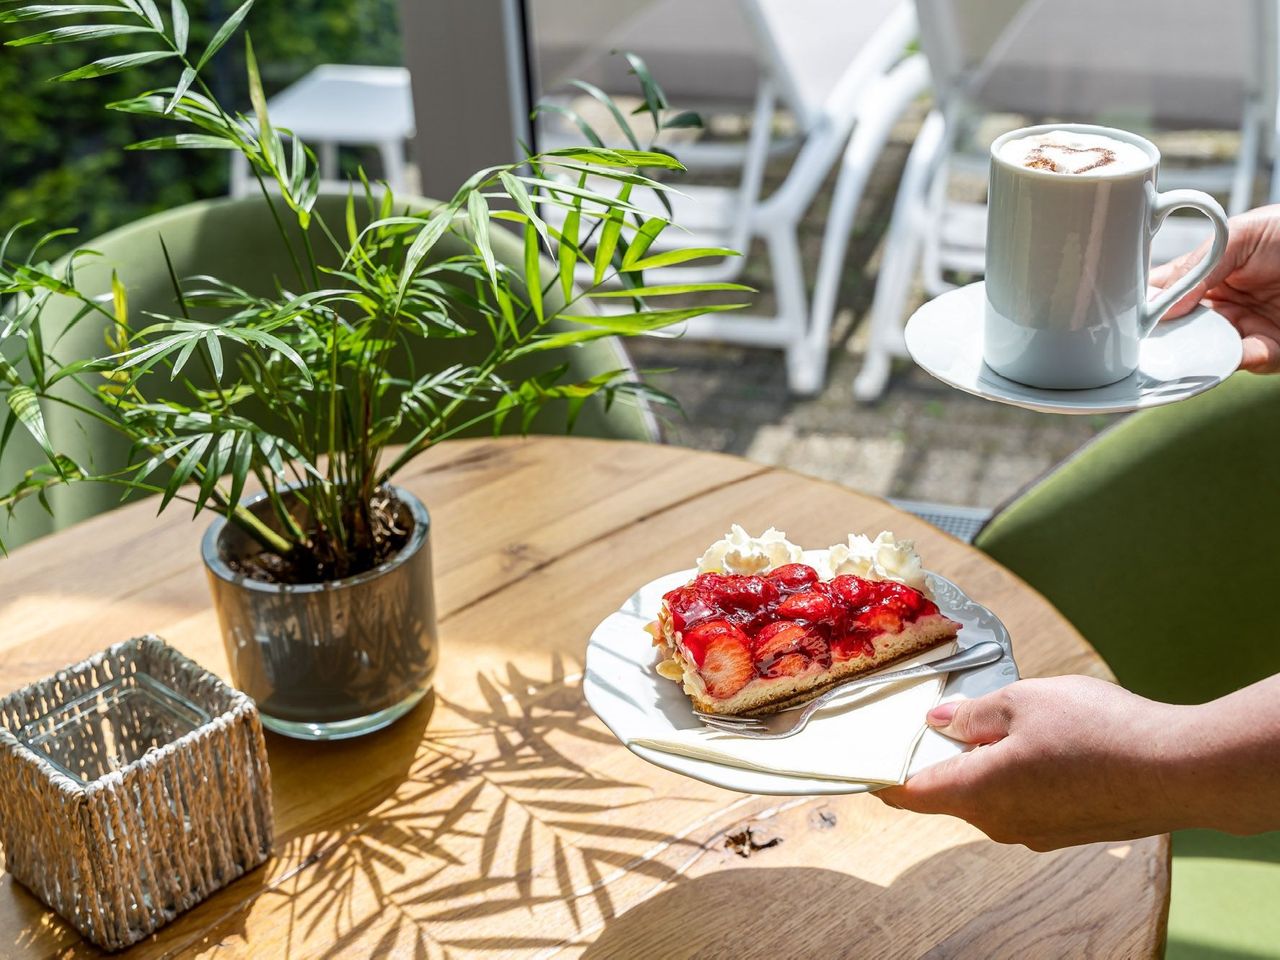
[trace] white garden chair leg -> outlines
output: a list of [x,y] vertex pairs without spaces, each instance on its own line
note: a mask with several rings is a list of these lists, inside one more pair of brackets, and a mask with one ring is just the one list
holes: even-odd
[[[924,56],[916,55],[906,60],[870,87],[859,106],[858,119],[852,136],[843,154],[839,173],[827,219],[816,277],[807,338],[820,345],[824,362],[842,272],[850,234],[867,180],[889,137],[893,127],[903,112],[928,86],[929,78]],[[818,351],[812,345],[806,352],[814,356]]]
[[332,180],[337,178],[338,170],[338,143],[331,140],[325,140],[318,143],[319,151],[318,157],[320,174],[322,179]]
[[946,123],[941,113],[935,110],[929,114],[911,150],[899,186],[869,317],[870,327],[867,354],[853,386],[854,397],[860,401],[869,402],[878,399],[887,385],[891,358],[905,354],[902,337],[903,315],[920,255],[923,240],[922,217],[926,209],[927,193],[945,141]]
[[953,102],[939,107],[943,114],[944,122],[943,140],[937,148],[937,160],[932,166],[925,192],[923,220],[919,221],[922,240],[920,271],[926,296],[933,298],[957,287],[944,277],[944,233],[950,208],[948,195],[953,163],[958,145],[962,139],[970,136],[972,123],[968,123],[962,110]]
[[232,157],[230,165],[229,188],[229,196],[234,197],[242,197],[249,194],[252,181],[248,162],[238,150]]
[[807,303],[802,260],[795,223],[783,223],[765,235],[774,283],[777,310],[775,323],[779,323],[786,338],[786,364],[789,390],[800,395],[812,394],[821,389],[825,372],[826,344],[813,344],[805,334]]
[[1272,116],[1270,162],[1271,160],[1271,173],[1267,198],[1269,203],[1275,203],[1280,202],[1280,97],[1278,97],[1274,115]]
[[1227,208],[1228,214],[1232,217],[1252,207],[1253,194],[1258,168],[1258,159],[1262,150],[1264,106],[1255,100],[1250,102],[1246,108],[1241,128],[1241,137],[1238,153],[1239,158],[1234,173]]
[[385,177],[388,184],[394,192],[403,193],[408,191],[406,180],[406,167],[403,142],[396,140],[382,141],[378,146]]
[[920,222],[922,243],[920,270],[923,286],[928,297],[936,297],[956,287],[944,278],[942,245],[944,241],[943,233],[948,209],[948,195],[951,173],[951,159],[957,138],[951,124],[947,123],[948,133],[939,149],[940,156],[932,171],[925,189],[924,210],[924,220]]

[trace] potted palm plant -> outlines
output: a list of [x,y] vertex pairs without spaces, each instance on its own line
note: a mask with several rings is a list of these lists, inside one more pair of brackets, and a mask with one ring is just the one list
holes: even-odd
[[[749,289],[735,284],[645,285],[645,270],[731,250],[653,247],[670,222],[670,204],[656,215],[631,200],[634,191],[666,196],[662,173],[682,169],[672,155],[651,149],[606,149],[584,123],[594,145],[545,153],[478,171],[446,202],[403,200],[360,177],[343,197],[321,196],[315,155],[298,139],[272,125],[250,38],[244,40],[252,113],[239,113],[221,104],[202,75],[249,14],[253,0],[237,8],[200,51],[191,47],[188,13],[180,0],[162,13],[153,0],[0,6],[0,21],[37,25],[14,45],[88,42],[109,37],[136,42],[138,49],[94,60],[55,79],[72,82],[139,68],[172,67],[176,82],[108,106],[176,129],[131,148],[239,150],[262,187],[257,209],[290,266],[264,292],[225,276],[180,276],[161,235],[153,257],[164,262],[171,284],[171,308],[131,311],[128,278],[111,272],[108,284],[87,280],[96,253],[80,248],[52,265],[40,256],[50,233],[17,257],[12,229],[0,244],[0,392],[9,411],[0,439],[0,458],[25,434],[39,458],[0,499],[6,509],[64,486],[95,483],[158,496],[161,511],[178,501],[215,515],[202,546],[235,682],[259,702],[264,724],[288,735],[317,738],[357,735],[385,725],[411,708],[430,687],[437,653],[427,507],[394,483],[397,473],[430,446],[478,427],[527,430],[553,406],[564,409],[569,427],[588,405],[669,400],[620,367],[577,378],[563,356],[603,338],[648,333],[728,304],[663,306],[660,298]],[[128,452],[116,462],[79,455],[57,412],[71,411],[73,427],[121,437]],[[640,61],[632,59],[655,130],[691,122],[687,113],[667,118],[665,100]],[[107,346],[90,356],[65,357],[58,345],[85,327],[101,330]],[[603,93],[583,86],[606,105],[630,137],[626,117]],[[458,362],[442,362],[459,342],[470,348]],[[623,312],[594,310],[593,301],[621,305]],[[582,269],[591,275],[585,290],[574,285]]]

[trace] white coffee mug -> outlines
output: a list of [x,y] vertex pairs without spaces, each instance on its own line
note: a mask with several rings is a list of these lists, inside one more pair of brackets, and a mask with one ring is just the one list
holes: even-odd
[[[1153,330],[1163,313],[1210,272],[1225,250],[1228,233],[1225,212],[1211,196],[1198,190],[1156,191],[1159,150],[1146,139],[1126,131],[1090,125],[1062,124],[1023,128],[1001,136],[992,143],[986,248],[984,361],[996,373],[1026,385],[1054,389],[1094,388],[1120,380],[1137,370],[1139,341]],[[1056,131],[1102,136],[1140,147],[1149,161],[1138,170],[1130,165],[1111,175],[1101,168],[1084,175],[1032,168],[999,156],[1008,141]],[[1215,229],[1211,251],[1184,277],[1150,301],[1146,300],[1152,238],[1171,210],[1192,207],[1207,216]]]

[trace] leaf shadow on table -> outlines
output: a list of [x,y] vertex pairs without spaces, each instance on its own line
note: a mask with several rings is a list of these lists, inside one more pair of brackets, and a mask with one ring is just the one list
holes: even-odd
[[[381,853],[360,842],[361,832],[404,784],[414,779],[420,743],[436,707],[435,694],[428,694],[418,706],[389,728],[361,738],[323,742],[301,741],[265,731],[277,831],[271,861],[237,880],[155,937],[173,952],[169,937],[182,945],[176,951],[185,954],[214,951],[229,942],[247,943],[254,950],[247,906],[255,902],[283,901],[285,915],[272,928],[279,954],[289,956],[297,935],[317,931],[323,921],[323,911],[344,908],[357,877],[365,875]],[[313,870],[332,871],[325,881],[325,896],[308,899],[293,896]],[[206,921],[209,914],[222,915],[193,940],[181,943],[181,926]],[[327,813],[324,800],[334,792],[341,792],[341,805]]]
[[[616,912],[607,891],[611,875],[632,872],[655,881],[674,881],[678,871],[643,854],[656,846],[697,849],[693,841],[673,839],[669,830],[650,827],[641,809],[658,799],[648,785],[602,774],[589,760],[622,749],[592,717],[580,690],[580,666],[555,655],[536,677],[512,662],[497,671],[476,673],[473,689],[438,690],[433,701],[385,731],[354,741],[312,745],[273,737],[269,741],[278,819],[295,825],[275,843],[281,869],[239,892],[238,901],[261,898],[272,919],[269,935],[287,951],[306,947],[307,956],[342,957],[366,952],[426,957],[545,948],[563,943],[565,938],[531,936],[529,917],[535,908],[561,912],[556,927],[571,934]],[[253,951],[262,922],[246,930],[244,909],[203,936],[205,947],[237,937]],[[317,791],[330,791],[326,802],[316,802]]]

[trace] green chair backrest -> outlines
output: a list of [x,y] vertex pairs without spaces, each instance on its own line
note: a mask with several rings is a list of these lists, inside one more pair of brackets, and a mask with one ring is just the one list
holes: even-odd
[[[139,319],[148,310],[175,313],[173,290],[159,241],[162,237],[179,277],[210,274],[256,293],[273,293],[277,279],[296,290],[296,274],[266,203],[261,197],[198,202],[140,220],[83,245],[103,256],[81,260],[76,272],[80,288],[109,294],[111,273],[114,268],[128,289],[130,316]],[[85,484],[51,491],[52,518],[33,499],[20,504],[11,523],[0,513],[0,532],[9,548],[118,505],[121,499],[119,489],[104,485]],[[45,414],[54,438],[70,438],[62,452],[100,467],[123,463],[129,448],[119,435],[90,420],[83,420],[56,404],[46,404]],[[617,340],[608,338],[528,358],[518,370],[530,373],[568,362],[570,378],[581,379],[630,366]],[[598,400],[582,409],[574,434],[637,440],[656,440],[656,430],[649,409],[617,402],[607,412]],[[419,373],[481,359],[488,343],[487,333],[474,337],[425,341],[421,355],[413,358]],[[23,471],[43,461],[40,452],[18,429],[0,467],[0,487],[7,490],[21,478]],[[84,321],[62,340],[58,353],[60,361],[103,352],[103,324]],[[521,272],[523,268],[523,245],[514,235],[500,228],[493,231],[494,257]],[[346,195],[324,195],[317,200],[317,210],[341,237]],[[74,312],[71,301],[58,299],[46,311],[43,330],[61,330]],[[564,432],[563,410],[547,410],[533,423],[533,432]],[[338,256],[313,226],[312,241],[321,262],[337,266]],[[462,243],[447,237],[431,252],[432,259],[461,253]],[[435,201],[402,197],[396,208],[429,209]],[[8,412],[0,409],[0,430]],[[548,307],[555,308],[560,301],[548,298]],[[546,263],[547,277],[554,275],[554,268]],[[489,428],[482,426],[471,432],[484,433]]]
[[1143,695],[1168,702],[1195,703],[1215,698],[1280,670],[1280,378],[1237,374],[1224,384],[1192,400],[1135,414],[1107,431],[996,514],[977,537],[975,543],[1050,599],[1100,652],[1124,686]]

